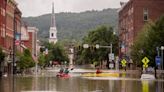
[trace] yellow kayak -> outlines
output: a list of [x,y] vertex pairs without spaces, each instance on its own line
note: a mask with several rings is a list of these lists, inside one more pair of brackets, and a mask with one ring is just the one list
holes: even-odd
[[81,75],[84,77],[119,77],[119,73],[100,73],[98,74],[94,73],[86,73]]

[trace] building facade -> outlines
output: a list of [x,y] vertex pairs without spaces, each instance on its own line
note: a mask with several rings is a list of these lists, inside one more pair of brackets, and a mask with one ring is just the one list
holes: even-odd
[[5,36],[5,32],[6,20],[6,16],[5,18],[6,14],[6,1],[4,0],[0,0],[0,45],[1,47],[5,47],[5,41],[4,43]]
[[164,0],[129,0],[129,1],[125,3],[126,2],[121,2],[121,9],[119,11],[119,30],[120,48],[120,55],[123,56],[130,56],[130,48],[135,40],[138,33],[139,32],[141,31],[145,23],[147,23],[149,21],[155,21],[161,16],[164,14]]
[[28,43],[25,43],[28,49],[30,50],[33,57],[34,58],[38,56],[37,49],[37,34],[39,30],[37,29],[39,28],[33,27],[27,27],[28,32],[29,36],[29,38]]
[[14,49],[12,48],[15,48],[15,51],[16,50],[17,50],[16,48],[18,48],[20,47],[19,43],[16,47],[14,41],[15,39],[15,35],[16,33],[20,33],[21,21],[21,16],[22,14],[20,10],[18,9],[17,4],[15,1],[16,0],[0,0],[0,45],[5,53],[6,55],[5,60],[2,65],[1,68],[3,68],[5,73],[6,72],[11,73],[12,61],[14,60],[13,57],[14,56],[13,52],[15,52]]
[[[25,51],[23,50],[28,48],[27,47],[25,44],[27,44],[29,40],[29,34],[27,29],[27,25],[23,22],[22,21],[21,32],[21,52]],[[29,45],[29,47],[30,47],[30,46]]]

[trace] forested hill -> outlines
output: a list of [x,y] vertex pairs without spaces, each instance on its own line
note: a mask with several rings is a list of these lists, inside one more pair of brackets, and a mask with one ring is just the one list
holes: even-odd
[[[116,28],[117,28],[118,15],[117,10],[118,9],[105,9],[101,11],[95,11],[95,10],[78,13],[69,13],[71,12],[65,13],[58,13],[54,16],[56,16],[56,22],[58,33],[57,35],[58,39],[62,40],[65,39],[74,39],[79,40],[85,36],[90,30],[102,25],[112,26]],[[40,39],[43,39],[48,38],[49,34],[49,30],[50,24],[51,14],[46,14],[36,17],[24,17],[23,20],[24,21],[30,26],[35,26],[40,29],[38,34]]]

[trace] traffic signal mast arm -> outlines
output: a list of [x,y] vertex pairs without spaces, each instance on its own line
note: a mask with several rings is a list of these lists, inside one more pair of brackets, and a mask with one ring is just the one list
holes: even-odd
[[[112,53],[112,44],[109,45],[111,46],[102,46],[98,44],[97,43],[94,47],[96,47],[96,49],[103,48],[110,48],[110,53]],[[83,44],[83,48],[87,48],[92,47],[94,46],[93,45]]]

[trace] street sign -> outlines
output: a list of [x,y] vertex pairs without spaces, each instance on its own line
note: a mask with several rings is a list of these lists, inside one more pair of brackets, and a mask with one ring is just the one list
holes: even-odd
[[45,53],[47,56],[48,52],[48,48],[45,49]]
[[111,69],[114,68],[114,64],[112,63],[110,63],[109,66]]
[[143,67],[146,68],[148,67],[148,64],[144,64]]
[[109,55],[109,61],[115,60],[114,59],[114,53],[107,54]]
[[145,56],[142,60],[142,61],[144,64],[148,64],[150,60],[146,57]]
[[148,67],[148,64],[150,60],[146,57],[145,56],[142,60],[143,64],[143,67],[146,68]]
[[156,56],[155,58],[156,64],[157,65],[159,66],[161,61],[161,57],[160,56]]
[[125,50],[125,45],[123,44],[121,44],[121,52],[123,52],[124,54]]
[[15,36],[15,45],[20,45],[21,40],[20,42],[20,35],[21,37],[20,33],[16,33]]
[[18,45],[16,46],[20,45],[20,40],[15,40],[15,45]]
[[123,67],[125,67],[127,62],[124,58],[121,62]]

